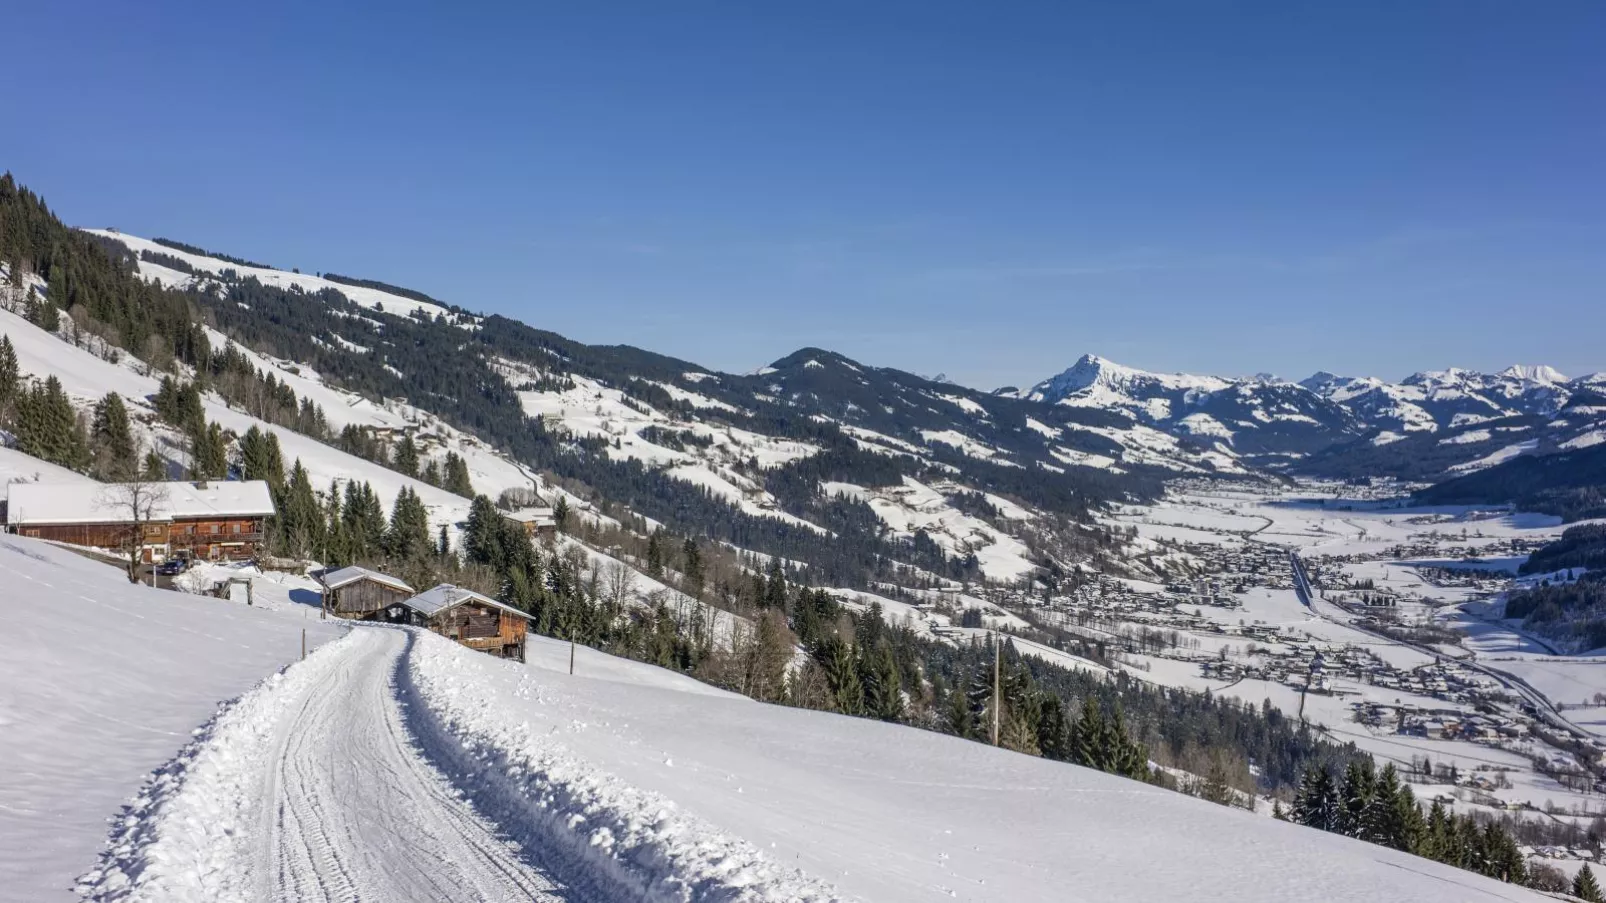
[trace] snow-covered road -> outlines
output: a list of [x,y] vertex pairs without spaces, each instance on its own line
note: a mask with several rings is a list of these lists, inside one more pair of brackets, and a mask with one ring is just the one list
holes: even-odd
[[154,776],[96,869],[81,879],[80,892],[91,900],[186,901],[295,901],[424,900],[439,901],[566,900],[574,897],[544,872],[529,854],[473,810],[419,742],[407,719],[407,704],[398,679],[413,637],[403,629],[362,626],[252,690],[203,728],[196,741]]
[[381,628],[355,629],[352,647],[337,659],[327,680],[308,688],[297,707],[278,724],[265,810],[267,843],[258,862],[272,899],[281,901],[390,900],[474,901],[559,899],[553,884],[458,797],[445,777],[427,760],[407,730],[394,684],[409,637],[403,631]]

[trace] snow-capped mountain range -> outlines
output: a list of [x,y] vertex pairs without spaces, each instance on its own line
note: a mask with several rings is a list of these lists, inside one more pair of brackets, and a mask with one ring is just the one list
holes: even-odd
[[[1553,425],[1575,397],[1595,397],[1606,384],[1606,373],[1571,379],[1550,366],[1517,365],[1492,374],[1457,368],[1416,373],[1395,384],[1375,377],[1344,377],[1322,371],[1296,383],[1262,375],[1246,378],[1156,373],[1127,367],[1093,355],[1085,355],[1067,370],[1013,396],[1056,405],[1122,411],[1137,421],[1260,463],[1306,456],[1362,441],[1381,446],[1419,432],[1472,437],[1453,442],[1469,453],[1479,450],[1487,438],[1469,428],[1515,417]],[[1594,444],[1600,417],[1574,405],[1577,416],[1555,427],[1550,436],[1559,447],[1576,440],[1579,445]],[[1447,464],[1447,468],[1478,460],[1476,456]],[[1502,424],[1507,431],[1517,430],[1516,424]]]

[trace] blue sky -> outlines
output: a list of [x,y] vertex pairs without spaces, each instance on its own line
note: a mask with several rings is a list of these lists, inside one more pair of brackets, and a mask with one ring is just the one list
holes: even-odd
[[1318,369],[1398,378],[1416,369],[1546,362],[1572,374],[1606,369],[1606,8],[1600,2],[1160,3],[868,3],[410,4],[123,4],[24,4],[8,13],[10,87],[0,161],[72,223],[167,236],[286,267],[383,279],[592,342],[635,344],[725,370],[752,369],[807,344],[984,388],[1044,379],[1088,351],[1148,369],[1303,376]]

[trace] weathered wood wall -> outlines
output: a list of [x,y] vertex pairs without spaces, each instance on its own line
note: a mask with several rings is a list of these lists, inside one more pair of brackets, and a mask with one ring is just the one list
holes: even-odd
[[[150,524],[145,527],[143,541],[146,547],[167,546],[168,555],[187,550],[197,558],[239,559],[252,557],[264,539],[263,518],[227,518],[211,520],[192,519]],[[53,525],[22,525],[17,528],[19,535],[79,545],[111,549],[124,548],[129,542],[131,526],[127,524],[57,524]]]
[[491,606],[468,602],[443,612],[429,621],[429,629],[469,647],[503,657],[524,660],[524,650],[527,627],[526,619]]
[[348,618],[370,619],[378,617],[390,606],[404,602],[411,597],[412,593],[374,581],[364,579],[329,592],[329,609],[332,614]]

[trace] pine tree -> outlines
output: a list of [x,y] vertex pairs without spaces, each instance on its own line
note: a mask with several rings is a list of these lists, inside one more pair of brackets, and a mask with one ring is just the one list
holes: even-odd
[[453,451],[446,454],[445,467],[444,488],[449,492],[468,498],[473,498],[475,494],[465,461]]
[[571,512],[566,497],[560,495],[554,509],[554,518],[557,528],[561,532],[567,532]]
[[405,485],[398,493],[392,508],[392,513],[386,536],[386,549],[391,558],[398,561],[409,561],[424,556],[431,548],[427,510],[416,492]]
[[432,459],[426,462],[420,477],[422,481],[432,486],[441,487],[441,471],[438,463]]
[[1586,862],[1575,877],[1572,884],[1571,895],[1588,903],[1606,903],[1606,897],[1604,897],[1590,867]]
[[646,553],[646,567],[647,575],[656,580],[662,580],[665,571],[663,543],[664,539],[662,529],[654,529],[649,536],[648,547]]
[[322,548],[325,537],[325,521],[308,473],[298,458],[292,468],[290,478],[279,494],[277,525],[279,546],[293,556],[304,557]]
[[21,393],[18,398],[15,431],[18,449],[26,454],[75,470],[84,471],[88,466],[90,457],[86,435],[70,400],[66,395],[58,378],[51,374],[45,382]]
[[392,466],[397,471],[409,477],[416,477],[419,465],[419,457],[416,445],[410,436],[404,435],[395,447]]
[[956,675],[956,686],[948,692],[948,704],[945,720],[947,730],[956,736],[969,739],[973,737],[974,727],[970,702],[962,688],[963,682],[963,673]]
[[220,425],[214,422],[191,438],[191,478],[201,480],[226,478],[228,472],[228,444]]
[[683,588],[688,595],[695,599],[700,599],[704,588],[704,578],[702,558],[699,548],[694,540],[689,537],[683,542],[682,553],[682,560]]
[[884,641],[872,649],[860,646],[863,659],[861,667],[866,713],[872,717],[887,721],[896,721],[902,717],[904,708],[900,684],[900,675],[890,647]]
[[1374,782],[1373,791],[1361,815],[1358,837],[1369,842],[1399,849],[1408,849],[1404,844],[1404,826],[1399,803],[1399,796],[1402,789],[1393,763],[1387,763]]
[[1084,699],[1080,716],[1072,727],[1071,761],[1077,764],[1101,770],[1105,768],[1105,751],[1108,747],[1107,728],[1100,705],[1096,699],[1090,696]]
[[499,525],[502,518],[488,497],[481,495],[473,498],[464,538],[464,554],[468,562],[488,565],[500,571],[506,559],[501,543],[502,533]]
[[1292,816],[1294,821],[1306,826],[1328,831],[1335,831],[1338,821],[1339,795],[1332,777],[1325,768],[1313,766],[1306,770],[1294,802]]
[[141,465],[140,478],[147,481],[162,481],[167,479],[167,464],[155,450],[148,450]]
[[114,392],[107,394],[95,408],[91,435],[94,443],[98,474],[103,480],[115,482],[127,481],[135,475],[137,467],[135,448],[127,410],[119,395]]
[[0,417],[3,417],[5,413],[15,401],[21,384],[20,369],[14,346],[8,335],[0,335]]
[[821,642],[821,651],[816,657],[822,664],[832,696],[835,710],[846,715],[865,715],[865,695],[853,649],[835,636],[828,636]]
[[1347,836],[1364,839],[1366,814],[1371,805],[1375,792],[1375,779],[1370,760],[1354,759],[1347,766],[1340,790],[1340,803],[1337,815],[1336,831]]

